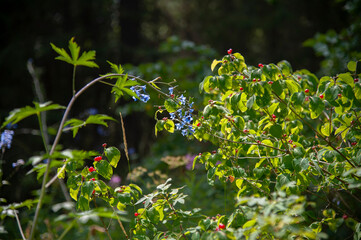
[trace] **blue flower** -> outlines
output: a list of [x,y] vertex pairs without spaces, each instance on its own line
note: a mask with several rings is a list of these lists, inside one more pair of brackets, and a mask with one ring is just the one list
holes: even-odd
[[[150,98],[150,97],[147,93],[146,95],[145,89],[146,91],[146,86],[144,85],[142,86],[134,86],[130,87],[130,91],[131,90],[138,96],[141,101],[146,103]],[[137,98],[133,96],[134,97],[132,97],[134,101],[137,101]],[[144,93],[141,92],[143,91]]]
[[195,130],[193,126],[188,126],[189,134],[190,135],[194,134]]
[[189,115],[185,116],[182,120],[184,122],[188,124],[190,124],[191,123],[193,119],[191,115]]
[[3,130],[5,131],[1,134],[0,147],[1,148],[2,148],[6,146],[9,150],[11,148],[12,138],[13,140],[14,131],[12,130]]
[[184,116],[182,114],[182,109],[180,107],[177,111],[179,116],[180,117]]
[[169,94],[173,94],[174,87],[170,87],[169,90]]
[[191,102],[190,104],[189,102],[189,108],[193,108],[192,107],[194,103],[195,102]]
[[140,94],[140,96],[139,96],[141,101],[145,102],[146,103],[150,98],[150,96],[146,94]]
[[183,137],[184,136],[188,135],[188,129],[183,129],[181,133],[182,133]]
[[176,114],[173,112],[169,113],[170,115],[170,119],[174,120],[176,118]]
[[184,125],[184,123],[176,123],[175,126],[176,126],[176,130],[180,130],[183,129]]
[[181,102],[181,105],[185,105],[186,101],[186,99],[183,95],[183,94],[179,97],[179,101]]

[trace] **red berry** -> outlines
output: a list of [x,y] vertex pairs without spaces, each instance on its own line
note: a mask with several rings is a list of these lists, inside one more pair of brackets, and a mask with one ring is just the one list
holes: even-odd
[[93,190],[92,194],[94,195],[95,194],[95,190]]
[[226,226],[222,223],[220,223],[218,227],[220,228],[218,229],[224,229],[225,227]]
[[257,143],[260,144],[262,142],[259,140],[257,140]]
[[137,213],[134,213],[135,218],[136,217],[139,216],[139,213],[135,212]]
[[201,126],[201,123],[199,123],[198,122],[197,127]]
[[309,89],[305,89],[305,93],[309,93]]
[[342,217],[345,221],[348,217],[345,213]]
[[306,95],[305,101],[309,101],[309,97],[307,96]]
[[291,140],[287,141],[291,144],[293,143],[293,140]]
[[93,181],[97,180],[94,178],[89,179],[92,181]]
[[301,80],[302,79],[301,76],[297,76],[298,80]]
[[107,143],[103,143],[102,146],[104,148],[108,147],[107,146]]
[[256,82],[257,80],[255,78],[251,81]]
[[340,94],[339,92],[338,97],[341,98],[342,96],[341,92]]
[[264,65],[260,63],[259,65],[258,63],[258,67],[262,68]]
[[287,138],[287,134],[283,134],[284,139],[286,136]]
[[269,85],[273,84],[273,81],[269,81],[268,84],[271,84]]
[[353,146],[357,145],[357,142],[352,142],[351,145]]
[[213,150],[212,153],[212,154],[216,154],[217,151]]
[[243,87],[240,87],[241,92],[243,89]]
[[250,131],[246,129],[243,130],[244,133],[248,133]]
[[230,54],[232,54],[232,50],[233,51],[230,47],[230,49],[228,49],[227,53]]
[[319,96],[322,100],[324,97],[324,95],[322,94]]
[[238,149],[237,150],[236,148],[235,153],[238,153]]
[[170,97],[173,98],[174,98],[174,94],[171,94]]
[[203,154],[201,153],[197,154],[200,156]]
[[98,162],[102,160],[102,156],[98,156],[94,158],[94,161]]
[[89,167],[88,171],[89,169],[89,172],[97,171],[93,168],[95,167],[90,166],[92,167]]
[[272,118],[275,119],[276,117],[276,115],[274,114],[272,114]]
[[296,148],[297,146],[295,144],[291,147]]
[[354,81],[355,83],[359,81],[360,80],[356,78],[355,80],[354,78]]
[[257,79],[258,82],[262,80],[261,79]]

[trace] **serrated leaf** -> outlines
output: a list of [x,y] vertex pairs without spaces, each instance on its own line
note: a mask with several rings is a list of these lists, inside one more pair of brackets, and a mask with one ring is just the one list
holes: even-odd
[[71,38],[69,42],[69,43],[68,47],[70,51],[70,56],[63,48],[59,48],[54,45],[54,44],[50,43],[53,50],[57,52],[60,56],[57,56],[55,59],[59,60],[64,61],[75,66],[100,67],[93,61],[91,61],[95,59],[95,51],[90,51],[88,52],[84,51],[80,57],[79,59],[80,48],[74,40],[74,38]]
[[62,106],[57,104],[53,104],[52,105],[50,101],[45,103],[41,103],[33,102],[35,106],[35,107],[26,106],[26,107],[18,109],[14,109],[5,120],[1,127],[2,128],[9,124],[9,123],[14,124],[15,124],[24,119],[30,116],[34,115],[39,114],[42,112],[52,110],[62,109],[66,108]]
[[105,155],[110,163],[110,165],[116,168],[121,156],[120,151],[115,147],[108,147],[110,148],[106,148],[104,152],[105,154]]

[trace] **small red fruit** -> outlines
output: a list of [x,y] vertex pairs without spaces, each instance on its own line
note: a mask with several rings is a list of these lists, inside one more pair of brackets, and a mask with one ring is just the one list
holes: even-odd
[[262,142],[259,140],[257,140],[257,143],[260,144]]
[[241,92],[243,89],[243,87],[240,87]]
[[344,220],[348,219],[348,217],[345,213],[342,217]]
[[309,93],[309,89],[305,89],[305,93]]
[[272,114],[272,118],[275,119],[276,117],[276,115],[274,114]]
[[108,147],[107,146],[107,143],[103,143],[102,146],[104,148]]
[[339,92],[338,97],[341,98],[342,96],[341,92],[340,94]]
[[102,156],[98,156],[94,158],[94,161],[98,162],[102,160]]
[[198,122],[197,127],[201,126],[201,123],[199,123]]
[[244,133],[248,133],[250,131],[246,129],[243,130]]
[[174,94],[171,94],[170,97],[173,98],[174,98]]
[[91,168],[90,166],[88,170],[90,171],[88,172],[93,172],[97,170],[93,169],[95,168],[91,166]]
[[258,63],[258,67],[262,68],[263,66],[264,68],[264,65],[260,63],[259,65]]
[[94,195],[95,194],[95,190],[93,190],[92,194]]
[[257,80],[255,78],[251,81],[256,82]]
[[287,141],[291,144],[293,143],[293,140],[291,140]]
[[309,96],[306,96],[305,101],[309,101]]
[[354,80],[355,83],[359,81],[359,79],[357,78],[355,79]]
[[137,213],[134,213],[135,218],[136,217],[139,216],[139,213],[135,212]]
[[89,179],[92,181],[93,181],[97,180],[94,178]]
[[297,146],[295,144],[291,147],[296,148]]
[[273,81],[269,81],[268,84],[272,85],[273,83]]
[[324,95],[322,94],[319,96],[322,100],[324,97]]
[[352,142],[351,145],[353,146],[357,145],[357,142]]
[[232,54],[232,50],[233,51],[230,47],[230,49],[228,49],[227,53],[230,54]]
[[225,227],[226,226],[222,223],[220,223],[218,227],[220,228],[218,229],[224,229]]
[[218,152],[214,150],[213,149],[212,154],[216,154]]

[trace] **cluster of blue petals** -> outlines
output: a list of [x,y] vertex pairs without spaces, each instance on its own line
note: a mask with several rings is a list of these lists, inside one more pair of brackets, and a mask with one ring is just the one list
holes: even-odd
[[[150,96],[145,92],[146,88],[146,86],[144,85],[142,86],[134,86],[130,87],[130,91],[131,90],[136,93],[137,97],[138,96],[141,101],[146,103],[150,98]],[[139,100],[137,98],[133,96],[134,97],[132,97],[134,101],[135,101]]]
[[12,138],[13,140],[14,131],[12,130],[4,130],[4,131],[1,135],[0,145],[0,149],[5,148],[3,147],[7,147],[9,149],[11,148]]
[[[178,119],[179,122],[175,124],[176,130],[179,130],[183,136],[187,136],[191,135],[195,132],[194,128],[192,124],[193,119],[192,114],[194,110],[192,107],[194,103],[192,102],[187,104],[186,97],[182,95],[177,98],[182,107],[180,108],[175,112],[169,113],[170,115],[170,119],[174,120]],[[169,90],[169,94],[173,94],[174,87],[170,87]]]

